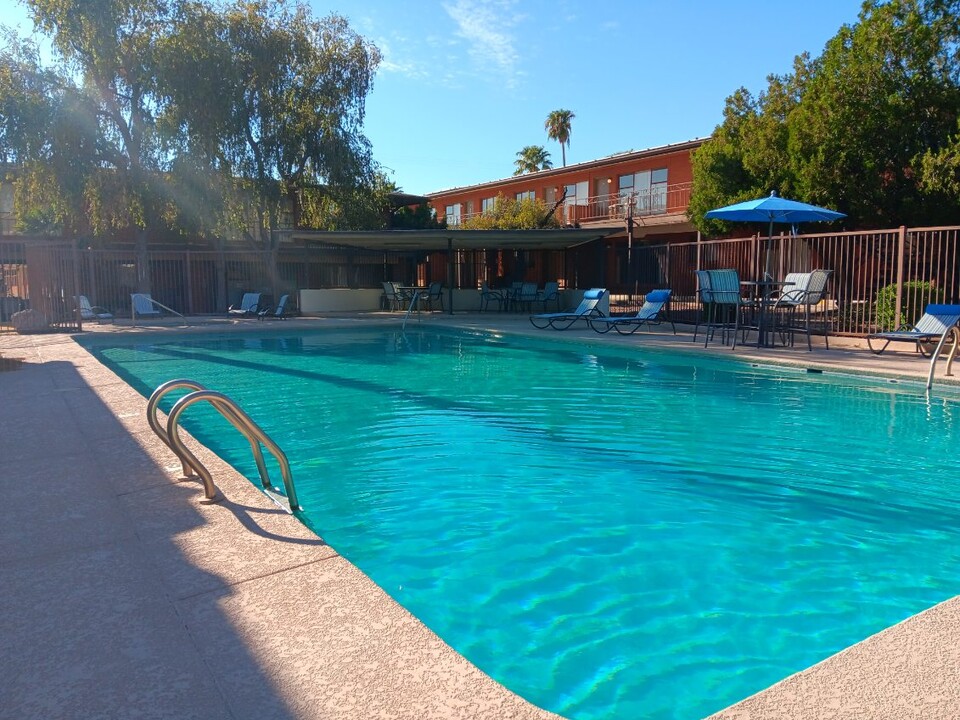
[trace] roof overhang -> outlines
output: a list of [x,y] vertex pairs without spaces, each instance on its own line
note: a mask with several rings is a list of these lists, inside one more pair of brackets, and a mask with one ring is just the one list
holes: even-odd
[[588,243],[618,233],[616,228],[570,229],[507,230],[402,230],[380,231],[293,231],[289,237],[296,244],[319,244],[377,250],[406,251],[481,250],[511,249],[515,250],[552,249],[567,249]]

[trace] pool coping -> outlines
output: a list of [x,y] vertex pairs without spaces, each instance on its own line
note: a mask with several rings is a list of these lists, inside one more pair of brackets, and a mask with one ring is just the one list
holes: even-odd
[[[32,642],[53,651],[72,622],[86,631],[87,642],[72,643],[64,657],[38,656],[30,674],[2,662],[0,693],[13,716],[67,716],[82,709],[116,717],[136,707],[149,716],[166,680],[190,689],[178,694],[183,717],[366,717],[539,718],[559,717],[528,704],[470,664],[291,516],[282,513],[246,479],[204,448],[201,453],[229,502],[206,506],[196,482],[181,482],[171,454],[146,427],[144,399],[78,343],[59,336],[0,336],[0,355],[25,358],[30,387],[21,392],[14,383],[21,370],[0,374],[5,401],[0,416],[8,449],[0,458],[6,477],[42,477],[41,500],[49,506],[73,500],[70,521],[43,522],[25,491],[4,483],[9,508],[5,514],[2,597],[6,607],[36,607],[41,588],[60,592],[59,614],[40,617],[10,613],[2,620],[0,640],[9,648]],[[960,715],[960,597],[955,597],[885,630],[710,717],[727,719],[790,717],[952,718]],[[688,335],[639,334],[610,340],[627,349],[635,343],[736,357],[742,360],[926,382],[926,372],[904,358],[878,364],[851,343],[841,341],[834,357],[790,350],[778,356],[767,350],[693,347]],[[70,596],[81,610],[127,598],[126,617],[135,625],[150,619],[139,638],[126,639],[136,649],[162,630],[175,640],[147,642],[149,663],[135,651],[127,673],[107,693],[89,668],[90,684],[79,688],[69,674],[104,663],[104,648],[94,639],[110,631],[104,617],[71,611]],[[205,324],[195,328],[107,328],[102,331],[148,333],[284,331],[297,327],[398,325],[398,317],[380,314],[264,323]],[[608,340],[589,331],[546,332],[528,329],[512,317],[430,315],[419,322],[602,344]],[[113,586],[98,587],[111,574],[104,565],[126,569]],[[78,542],[65,543],[61,525],[76,523]],[[45,425],[56,426],[58,451],[53,453]],[[97,489],[84,496],[74,488],[84,482]],[[113,467],[126,453],[130,469]],[[148,673],[160,659],[166,672]],[[111,696],[124,704],[106,709]],[[91,569],[101,573],[92,585]],[[137,592],[137,581],[151,592]]]

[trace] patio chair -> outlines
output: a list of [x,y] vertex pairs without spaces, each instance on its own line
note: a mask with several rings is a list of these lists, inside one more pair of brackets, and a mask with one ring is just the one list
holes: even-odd
[[603,312],[597,307],[607,292],[604,288],[593,288],[586,291],[580,304],[574,309],[566,312],[546,313],[531,315],[529,319],[532,324],[539,329],[545,329],[549,327],[556,330],[564,330],[570,327],[580,320],[587,321],[594,316],[603,317]]
[[505,297],[502,290],[489,288],[487,282],[481,282],[480,291],[480,312],[486,311],[491,301],[496,302],[498,310],[502,310]]
[[559,283],[555,281],[550,282],[546,282],[543,289],[538,292],[535,302],[541,303],[543,312],[547,312],[547,303],[553,301],[556,305],[556,311],[560,312],[560,296]]
[[705,270],[698,270],[696,273],[698,284],[697,293],[701,303],[701,311],[697,313],[697,317],[692,341],[696,342],[697,336],[702,318],[709,330],[710,316],[712,308],[712,296],[710,286],[710,279],[709,272]]
[[531,312],[533,303],[537,301],[538,297],[538,291],[536,283],[523,282],[521,286],[515,300],[517,304],[516,309],[520,311],[524,311]]
[[261,321],[266,318],[283,320],[287,318],[289,294],[285,294],[280,297],[277,307],[267,306],[258,312],[258,317]]
[[[909,342],[914,343],[916,351],[925,357],[929,356],[933,349],[925,346],[935,342],[939,342],[948,331],[955,330],[960,320],[960,305],[952,304],[928,304],[923,315],[912,328],[905,327],[896,331],[872,333],[866,336],[869,349],[875,354],[882,354],[891,342]],[[884,341],[882,346],[878,348],[873,347],[873,340]]]
[[133,317],[149,317],[156,318],[161,316],[161,311],[156,307],[150,293],[135,293],[131,294],[132,312]]
[[92,321],[96,320],[98,324],[102,324],[106,322],[112,323],[114,319],[113,314],[103,307],[91,305],[87,297],[80,294],[77,298],[77,303],[80,313],[82,321]]
[[235,317],[252,317],[258,314],[261,297],[261,293],[253,293],[249,292],[244,294],[239,306],[231,306],[228,310],[228,315]]
[[385,281],[382,282],[383,292],[381,299],[381,305],[382,309],[391,311],[400,309],[401,303],[401,296],[395,284],[391,282]]
[[[786,344],[786,335],[789,334],[790,345],[794,346],[795,332],[802,331],[807,335],[808,350],[812,351],[811,332],[814,316],[813,309],[826,298],[828,280],[832,270],[817,269],[807,273],[790,273],[785,278],[785,282],[792,282],[792,285],[786,285],[773,307],[774,317],[778,319],[782,343]],[[823,332],[826,349],[829,349],[829,330],[826,320],[823,321]],[[801,307],[803,311],[802,325],[797,315]]]
[[523,281],[513,281],[509,289],[504,292],[504,309],[517,311],[521,288],[523,287]]
[[420,295],[420,301],[426,304],[428,309],[432,311],[434,308],[434,302],[439,302],[441,312],[443,309],[443,290],[441,282],[431,282],[426,292]]
[[[734,269],[699,270],[701,298],[707,313],[704,348],[706,347],[718,328],[721,330],[721,341],[726,344],[728,332],[732,331],[732,344],[731,349],[735,349],[737,344],[737,336],[741,331],[741,323],[745,312],[749,305],[742,297],[738,272]],[[699,320],[694,335],[694,341],[699,325]]]
[[658,289],[650,292],[646,295],[643,305],[636,315],[628,316],[588,318],[588,323],[592,329],[599,333],[603,334],[612,329],[623,335],[632,334],[645,325],[659,325],[663,320],[669,321],[676,335],[676,328],[665,307],[669,301],[672,291],[668,289]]

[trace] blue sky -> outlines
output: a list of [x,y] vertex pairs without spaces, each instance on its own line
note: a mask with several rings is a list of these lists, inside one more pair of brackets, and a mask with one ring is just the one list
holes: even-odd
[[[755,94],[765,89],[767,74],[790,72],[794,56],[806,50],[816,57],[842,24],[856,22],[861,0],[692,0],[605,0],[598,2],[570,0],[310,0],[315,15],[343,14],[358,32],[376,44],[385,56],[367,104],[366,133],[373,144],[374,156],[403,190],[419,194],[509,177],[518,151],[526,145],[544,145],[556,167],[561,165],[561,147],[547,138],[543,126],[549,111],[562,108],[575,113],[566,163],[584,162],[631,149],[636,150],[708,136],[721,120],[725,98],[742,85]],[[0,10],[0,24],[21,24],[22,31],[30,32],[22,6],[6,0]]]

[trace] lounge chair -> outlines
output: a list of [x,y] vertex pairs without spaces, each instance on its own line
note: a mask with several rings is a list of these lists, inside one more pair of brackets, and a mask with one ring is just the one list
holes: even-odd
[[549,327],[556,330],[564,330],[570,327],[580,320],[587,321],[593,317],[604,317],[603,312],[597,307],[607,292],[604,288],[593,288],[586,291],[581,302],[577,308],[566,312],[546,313],[531,315],[529,319],[532,324],[539,329],[545,329]]
[[228,309],[228,315],[236,317],[250,317],[258,315],[260,301],[261,297],[261,293],[251,293],[249,292],[244,294],[238,307],[232,306]]
[[76,298],[82,321],[92,321],[96,320],[99,325],[105,322],[113,323],[114,317],[106,308],[92,305],[86,296],[80,295]]
[[161,316],[161,311],[155,306],[150,293],[133,293],[131,296],[133,318],[142,317],[151,317],[156,318]]
[[601,334],[605,333],[612,329],[623,335],[632,334],[645,325],[658,325],[664,320],[669,321],[676,335],[676,329],[672,320],[668,316],[665,307],[669,300],[672,291],[668,289],[657,289],[648,293],[642,306],[636,315],[612,317],[592,317],[588,319],[588,323],[592,329]]
[[[931,349],[924,345],[940,341],[946,333],[955,330],[960,318],[960,305],[952,304],[928,304],[923,315],[912,328],[906,328],[895,331],[872,333],[866,336],[868,346],[872,352],[879,355],[883,352],[891,342],[909,342],[914,343],[916,351],[925,356],[929,356]],[[881,347],[875,349],[871,340],[885,341]]]
[[258,312],[258,317],[261,321],[266,318],[275,319],[286,319],[288,311],[287,308],[289,297],[288,293],[281,296],[276,307],[267,306]]

